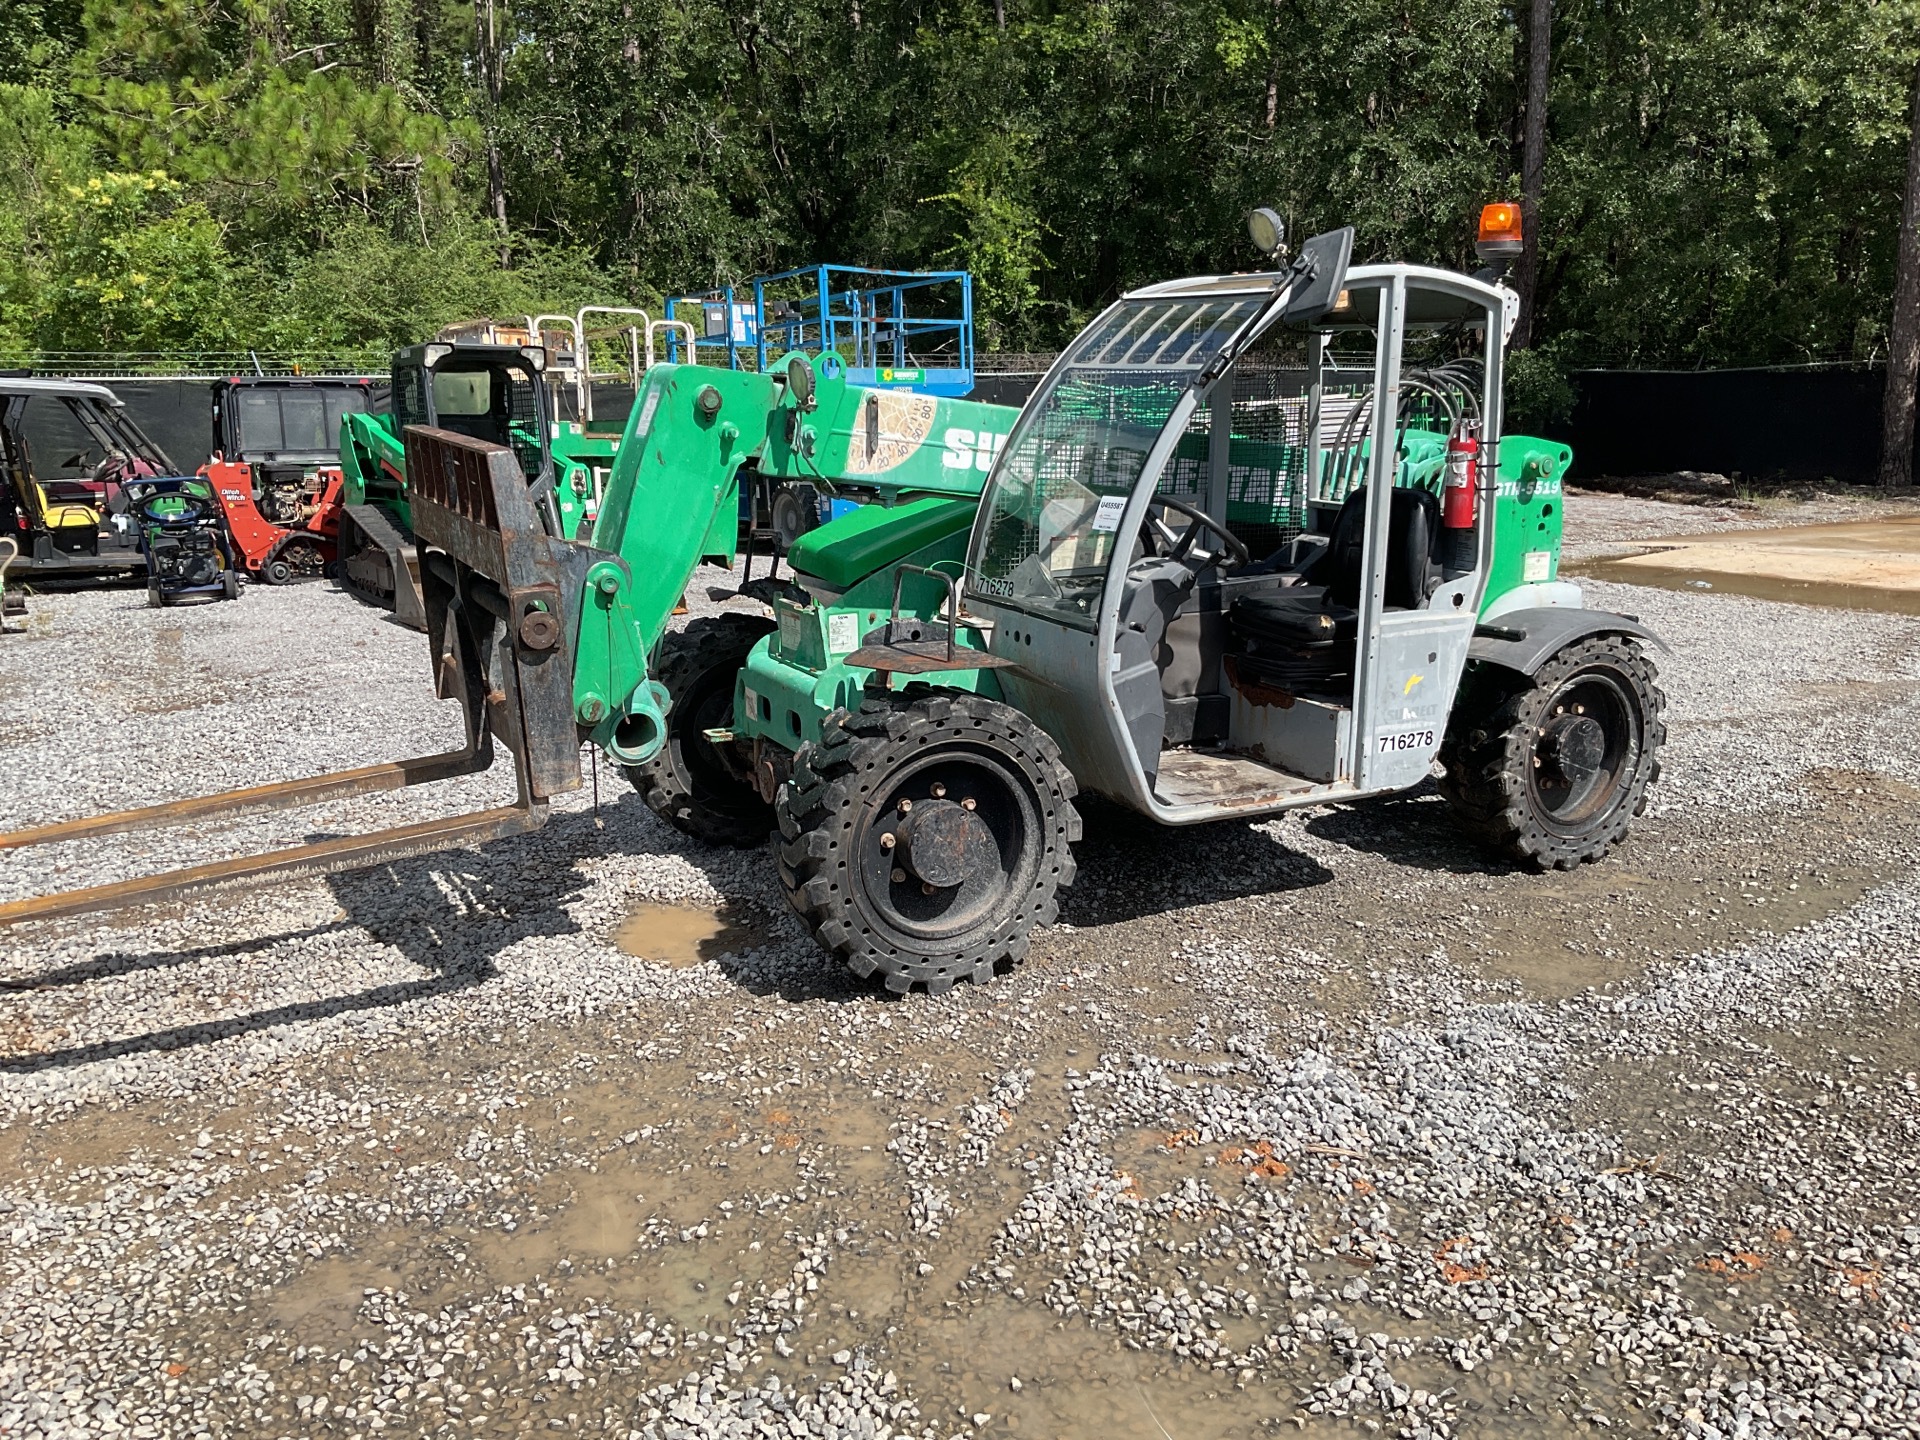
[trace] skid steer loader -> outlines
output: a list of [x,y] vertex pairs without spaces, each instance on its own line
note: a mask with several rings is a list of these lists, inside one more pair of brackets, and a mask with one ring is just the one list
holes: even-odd
[[589,741],[680,808],[656,806],[689,832],[754,844],[771,828],[780,883],[820,944],[859,975],[936,992],[1018,962],[1074,877],[1078,793],[1091,790],[1169,826],[1247,817],[1412,788],[1438,764],[1467,834],[1529,867],[1567,867],[1605,855],[1644,806],[1665,732],[1649,633],[1635,618],[1590,610],[1557,571],[1566,447],[1501,432],[1501,371],[1516,300],[1496,279],[1410,265],[1349,265],[1351,230],[1316,237],[1275,270],[1160,283],[1122,297],[1064,351],[991,457],[979,496],[927,493],[859,509],[796,540],[791,585],[757,591],[773,615],[722,614],[668,635],[667,616],[698,561],[730,559],[739,487],[748,475],[879,474],[951,450],[926,397],[861,394],[838,375],[834,357],[794,355],[770,375],[660,365],[642,385],[590,545],[559,539],[510,449],[424,425],[405,432],[430,648],[439,694],[463,704],[469,743],[458,753],[8,837],[0,849],[186,816],[412,783],[485,766],[497,741],[514,754],[520,803],[501,811],[0,908],[0,924],[99,909],[249,875],[325,868],[537,827],[551,798],[582,785],[579,746]]

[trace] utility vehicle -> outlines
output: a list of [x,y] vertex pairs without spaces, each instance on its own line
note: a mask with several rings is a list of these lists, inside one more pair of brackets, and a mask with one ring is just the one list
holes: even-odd
[[[598,745],[690,833],[754,844],[772,827],[781,885],[824,949],[897,991],[984,979],[1022,957],[1074,875],[1078,793],[1093,791],[1169,826],[1249,817],[1414,788],[1434,769],[1469,833],[1525,865],[1568,867],[1606,854],[1644,805],[1664,733],[1649,632],[1634,618],[1591,610],[1557,574],[1565,446],[1502,433],[1501,365],[1516,300],[1494,277],[1405,265],[1349,265],[1349,229],[1316,237],[1280,269],[1158,284],[1122,297],[1066,349],[1002,441],[925,406],[965,404],[848,387],[836,356],[794,354],[767,373],[655,365],[632,411],[590,543],[565,539],[515,450],[442,427],[408,426],[404,440],[431,657],[440,695],[462,701],[469,742],[458,752],[4,837],[0,848],[412,784],[485,767],[497,740],[515,757],[519,803],[499,810],[1,907],[0,923],[166,898],[241,877],[328,869],[536,828],[552,796],[581,787],[580,744]],[[766,477],[914,472],[956,449],[982,458],[984,493],[924,493],[907,484],[795,541],[789,582],[743,588],[774,614],[723,613],[668,634],[668,616],[699,563],[733,560],[740,488]]]
[[119,399],[104,385],[38,377],[0,377],[0,535],[14,539],[20,553],[12,568],[15,580],[124,576],[142,571],[146,563],[123,490],[131,480],[177,475],[171,460],[138,426]]

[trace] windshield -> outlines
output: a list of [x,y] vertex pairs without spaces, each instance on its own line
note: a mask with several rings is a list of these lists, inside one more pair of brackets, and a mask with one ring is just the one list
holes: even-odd
[[1091,624],[1124,506],[1151,449],[1195,375],[1266,303],[1264,294],[1122,301],[1075,340],[1051,387],[1030,400],[992,476],[970,566],[969,587],[984,598],[1047,610],[1066,620]]
[[368,409],[366,390],[356,386],[335,388],[299,387],[249,387],[238,389],[232,402],[238,454],[262,456],[303,456],[329,458],[336,454],[342,416]]

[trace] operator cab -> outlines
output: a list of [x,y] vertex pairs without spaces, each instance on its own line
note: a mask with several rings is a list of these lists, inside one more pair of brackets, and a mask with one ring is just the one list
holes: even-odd
[[1058,740],[1079,783],[1168,823],[1186,823],[1416,784],[1435,755],[1463,668],[1493,548],[1485,505],[1465,525],[1441,523],[1449,446],[1477,445],[1480,476],[1496,474],[1501,356],[1511,292],[1453,272],[1403,265],[1346,267],[1350,231],[1313,240],[1285,272],[1187,279],[1128,294],[1071,344],[1028,404],[989,481],[969,548],[965,605],[990,623],[990,650],[1015,664],[997,673],[1006,696]]
[[471,345],[437,342],[410,347],[395,354],[392,365],[394,414],[401,434],[410,425],[429,425],[511,448],[530,486],[551,492],[553,479],[550,424],[553,412],[544,378],[546,351],[541,346]]

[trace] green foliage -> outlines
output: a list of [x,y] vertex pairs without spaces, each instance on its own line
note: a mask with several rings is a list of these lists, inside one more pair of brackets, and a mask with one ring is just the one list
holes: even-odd
[[105,171],[61,188],[45,207],[42,236],[44,269],[39,288],[41,307],[34,330],[48,349],[140,351],[222,345],[226,339],[229,320],[228,269],[220,227],[199,203],[181,200],[182,185],[158,170],[142,173]]
[[1577,397],[1564,357],[1563,347],[1556,341],[1509,353],[1505,378],[1505,429],[1537,435],[1557,433],[1571,418]]
[[479,317],[517,317],[563,309],[570,312],[585,302],[621,303],[621,296],[576,253],[542,247],[529,250],[513,270],[498,265],[498,237],[477,220],[461,219],[432,229],[429,245],[362,221],[343,226],[324,249],[294,261],[288,269],[254,276],[258,288],[279,287],[259,323],[260,347],[286,352],[361,355],[377,366],[395,349],[414,343],[457,321]]
[[[0,348],[223,343],[373,353],[457,319],[637,300],[814,261],[971,268],[984,347],[1045,348],[1126,287],[1179,274],[1244,267],[1246,210],[1273,204],[1297,236],[1351,222],[1362,256],[1470,266],[1474,210],[1515,189],[1521,98],[1517,6],[1497,0],[986,0],[11,0],[0,23]],[[1745,362],[1871,356],[1883,341],[1907,138],[1906,88],[1920,43],[1920,0],[1558,0],[1535,355],[1514,366],[1515,410],[1550,420],[1565,405],[1565,368],[1594,361]],[[491,13],[503,62],[499,105],[483,92],[480,20]],[[490,154],[506,206],[505,234],[490,219]]]

